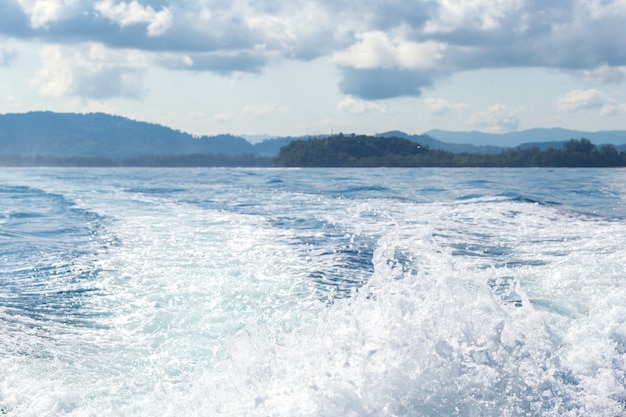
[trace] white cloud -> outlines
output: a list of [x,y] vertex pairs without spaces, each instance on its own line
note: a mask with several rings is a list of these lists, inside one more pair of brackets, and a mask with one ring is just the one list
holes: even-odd
[[38,71],[31,83],[42,95],[58,97],[65,96],[79,96],[99,99],[116,96],[131,98],[140,98],[143,94],[141,75],[150,65],[152,61],[146,53],[132,50],[112,50],[98,44],[88,44],[73,48],[56,45],[47,45],[42,48],[41,53],[42,68]]
[[587,0],[581,3],[586,6],[590,13],[592,17],[597,19],[607,17],[626,16],[626,0]]
[[213,120],[218,123],[228,123],[237,119],[237,117],[234,113],[230,112],[222,112],[213,116]]
[[368,113],[373,111],[380,112],[385,112],[386,110],[385,106],[374,102],[357,99],[351,97],[347,97],[338,103],[336,107],[337,111],[345,113],[354,114],[361,114]]
[[585,70],[577,71],[577,74],[587,81],[592,83],[613,84],[618,84],[622,82],[626,79],[626,66],[620,66],[614,67],[607,65],[602,65],[602,66],[589,70]]
[[[264,50],[267,55],[291,59],[299,59],[308,60],[331,54],[336,51],[339,45],[345,45],[348,39],[352,39],[356,29],[351,23],[353,18],[352,13],[336,12],[336,5],[322,1],[301,0],[260,2],[253,0],[246,0],[239,2],[233,2],[246,5],[235,8],[237,15],[242,17],[245,26],[250,32],[255,50]],[[343,21],[338,15],[343,15]]]
[[444,44],[432,41],[418,42],[407,41],[399,37],[391,38],[386,33],[379,31],[362,33],[357,38],[357,42],[345,50],[334,54],[334,61],[340,65],[348,66],[361,69],[371,68],[390,67],[406,69],[425,69],[435,67],[443,55],[446,48]]
[[[122,50],[140,50],[154,57],[154,64],[170,69],[209,72],[222,75],[262,73],[265,68],[282,60],[311,60],[329,57],[339,68],[339,90],[346,95],[367,99],[385,99],[404,96],[418,96],[441,79],[455,73],[484,68],[542,68],[559,69],[591,80],[616,83],[626,80],[626,52],[622,39],[626,38],[626,0],[570,0],[548,1],[509,0],[383,0],[374,2],[315,0],[269,1],[247,0],[186,0],[176,1],[136,0],[0,0],[0,26],[8,39],[34,39],[46,45],[65,44],[65,52],[74,45],[99,44]],[[120,72],[129,75],[129,63],[120,63]],[[0,51],[0,65],[7,60],[7,54]],[[111,64],[107,70],[115,72]]]
[[174,70],[179,70],[190,69],[194,64],[194,60],[190,56],[186,54],[164,53],[160,53],[156,56],[155,60],[161,67]]
[[118,108],[109,104],[99,101],[92,100],[88,100],[88,102],[81,107],[81,112],[86,113],[97,113],[120,114],[122,111]]
[[245,17],[247,26],[252,30],[260,34],[259,39],[263,41],[255,45],[256,50],[262,49],[267,50],[271,47],[277,47],[276,42],[286,44],[294,41],[297,37],[290,20],[282,16],[264,15],[253,15]]
[[591,89],[587,90],[574,90],[556,100],[556,105],[558,109],[571,112],[589,109],[598,109],[612,102],[612,99],[604,93],[596,89]]
[[556,100],[555,105],[558,110],[569,112],[593,111],[597,111],[604,116],[613,116],[626,113],[626,104],[620,103],[612,96],[596,89],[589,89],[587,90],[574,90]]
[[524,3],[524,0],[440,0],[438,3],[438,9],[436,13],[428,22],[425,27],[426,33],[447,32],[451,32],[458,29],[466,29],[491,30],[500,27],[500,20],[504,17],[521,9]]
[[122,27],[137,24],[147,24],[147,34],[150,36],[156,36],[161,35],[167,31],[172,24],[172,15],[170,9],[165,7],[161,10],[157,12],[151,6],[143,6],[136,1],[128,3],[121,2],[116,4],[111,0],[103,0],[94,4],[94,9],[104,17],[113,21]]
[[477,112],[471,115],[468,121],[469,125],[476,129],[492,133],[504,133],[518,130],[520,122],[516,115],[518,110],[510,108],[502,104],[495,104],[486,110]]
[[463,103],[455,103],[453,104],[444,99],[438,98],[425,98],[424,102],[426,106],[430,111],[431,115],[436,116],[440,116],[448,113],[453,110],[463,109],[467,106]]
[[31,27],[36,29],[37,28],[45,27],[50,23],[58,21],[71,15],[75,11],[75,7],[79,4],[77,0],[17,0],[23,10],[29,18]]

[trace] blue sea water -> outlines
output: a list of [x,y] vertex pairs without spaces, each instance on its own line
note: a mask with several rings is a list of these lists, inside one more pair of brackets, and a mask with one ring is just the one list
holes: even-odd
[[626,170],[616,169],[7,169],[0,171],[0,415],[17,416],[623,416],[626,412]]

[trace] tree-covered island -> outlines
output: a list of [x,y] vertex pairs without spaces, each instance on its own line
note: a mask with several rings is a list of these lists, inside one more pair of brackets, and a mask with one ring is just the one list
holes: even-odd
[[603,145],[598,147],[586,139],[573,139],[566,142],[562,148],[550,148],[542,151],[539,147],[519,148],[508,148],[497,154],[485,154],[453,153],[440,150],[431,150],[427,147],[406,139],[395,137],[384,137],[361,135],[339,135],[330,137],[301,140],[295,140],[283,147],[273,161],[273,165],[279,167],[621,167],[626,166],[626,152],[618,152],[614,145]]

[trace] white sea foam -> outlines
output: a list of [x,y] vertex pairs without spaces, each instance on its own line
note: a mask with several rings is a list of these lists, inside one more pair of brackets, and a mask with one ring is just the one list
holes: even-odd
[[[374,256],[375,272],[370,282],[356,297],[339,302],[321,312],[316,321],[278,340],[268,336],[267,328],[255,326],[240,333],[224,371],[207,370],[198,381],[200,387],[214,393],[214,401],[207,400],[203,407],[227,415],[381,415],[620,415],[623,410],[623,348],[616,347],[614,338],[623,336],[622,321],[609,320],[613,329],[577,331],[575,318],[569,318],[568,324],[575,327],[562,327],[560,312],[544,304],[537,308],[525,289],[527,280],[536,292],[542,279],[557,280],[559,276],[542,276],[545,268],[533,264],[517,266],[506,273],[517,275],[514,279],[521,306],[503,303],[487,285],[486,278],[501,273],[496,269],[483,270],[436,242],[433,231],[420,226],[382,237]],[[590,269],[578,257],[578,244],[560,248],[567,253],[561,263],[581,273]],[[610,259],[596,264],[597,269],[615,268],[619,254],[614,253]],[[617,296],[609,301],[609,311],[625,312]],[[586,308],[597,308],[606,313],[600,302],[582,298]],[[556,305],[576,294],[567,293],[553,294]],[[572,355],[584,355],[586,366],[572,364]],[[553,210],[533,210],[539,217],[557,215]],[[539,219],[539,225],[525,224],[537,232],[545,227]],[[522,254],[529,249],[520,241]],[[497,204],[488,208],[489,213],[499,208]],[[587,227],[582,219],[574,226]],[[407,258],[415,264],[406,269]],[[399,250],[405,254],[398,263]]]
[[[334,192],[303,192],[297,189],[217,182],[214,186],[185,172],[156,178],[144,173],[137,179],[112,174],[87,188],[85,178],[32,179],[27,175],[17,181],[63,195],[106,220],[106,233],[94,258],[86,256],[79,264],[98,272],[88,284],[97,294],[82,300],[82,312],[99,312],[84,325],[6,315],[0,306],[0,372],[0,413],[12,416],[219,416],[489,416],[619,416],[626,405],[626,317],[624,271],[626,228],[622,220],[577,213],[563,206],[542,204],[496,195],[416,201],[380,187],[356,197]],[[339,277],[343,293],[326,293]],[[156,184],[140,184],[148,177]]]

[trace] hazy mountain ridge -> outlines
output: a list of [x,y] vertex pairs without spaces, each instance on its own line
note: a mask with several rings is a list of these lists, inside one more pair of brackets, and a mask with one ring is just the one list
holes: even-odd
[[161,155],[207,153],[234,155],[254,153],[254,146],[244,139],[233,135],[205,136],[198,138],[186,133],[156,124],[136,121],[122,117],[98,113],[79,114],[71,113],[32,112],[28,113],[0,115],[0,154],[64,156],[132,157],[144,155]]
[[626,131],[620,130],[597,131],[597,132],[580,131],[560,128],[535,128],[526,130],[504,133],[490,133],[474,131],[450,131],[435,129],[424,133],[429,135],[440,141],[448,143],[470,143],[476,146],[481,146],[514,147],[531,143],[535,143],[564,142],[571,139],[580,139],[585,138],[597,145],[610,144],[617,145],[626,145]]
[[441,150],[454,153],[481,153],[496,154],[501,152],[503,148],[494,146],[478,146],[467,143],[448,143],[437,139],[429,134],[413,135],[398,131],[390,131],[376,135],[383,137],[398,137],[407,139],[421,144],[433,150]]
[[[270,157],[277,155],[281,148],[295,139],[305,139],[313,137],[274,137],[253,144],[242,137],[228,134],[197,137],[159,124],[136,121],[124,117],[99,113],[61,113],[39,111],[26,113],[0,114],[0,155],[16,155],[68,157],[93,156],[115,158],[125,158],[149,155],[173,155],[196,154],[252,155]],[[383,137],[400,137],[422,144],[430,149],[458,153],[483,153],[496,154],[509,147],[519,147],[560,148],[567,140],[585,137],[597,145],[612,143],[621,151],[626,150],[626,131],[584,132],[562,129],[532,129],[527,131],[498,134],[475,132],[452,132],[435,129],[420,135],[408,134],[397,130],[378,134]],[[496,146],[484,142],[501,143]]]

